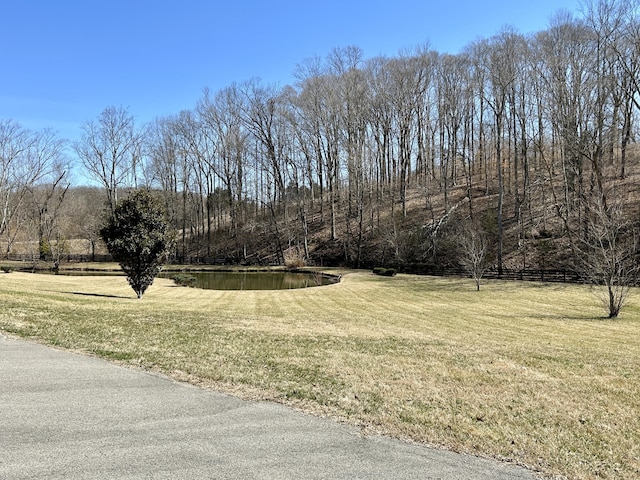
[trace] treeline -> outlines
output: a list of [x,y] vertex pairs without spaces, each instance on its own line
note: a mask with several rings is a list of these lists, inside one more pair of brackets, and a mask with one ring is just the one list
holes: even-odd
[[[557,13],[547,29],[527,36],[507,28],[492,37],[471,43],[458,55],[441,54],[425,47],[393,57],[365,58],[358,47],[337,48],[324,58],[305,59],[295,68],[295,85],[266,85],[254,79],[216,91],[205,91],[193,109],[139,127],[126,109],[110,106],[95,120],[83,124],[81,139],[71,146],[86,173],[104,187],[107,210],[113,209],[122,189],[149,186],[161,191],[172,222],[180,233],[176,256],[228,257],[241,261],[268,250],[282,263],[288,253],[318,261],[317,249],[324,248],[323,258],[340,257],[355,267],[377,261],[446,263],[451,231],[479,231],[491,240],[492,259],[500,271],[508,258],[522,258],[522,265],[549,262],[550,239],[566,238],[567,250],[596,235],[591,225],[604,217],[617,225],[628,217],[628,199],[617,189],[638,164],[634,151],[640,88],[640,21],[636,0],[604,0],[586,3],[581,17]],[[19,212],[28,195],[21,185],[38,185],[45,200],[31,204],[50,213],[67,185],[51,161],[46,173],[12,183],[7,153],[17,141],[9,130],[19,128],[11,122],[0,123],[0,146],[3,160],[0,190],[5,207],[0,232],[9,245],[27,216]],[[47,237],[40,219],[38,237]],[[266,248],[257,238],[270,239]],[[416,205],[421,215],[413,218]]]

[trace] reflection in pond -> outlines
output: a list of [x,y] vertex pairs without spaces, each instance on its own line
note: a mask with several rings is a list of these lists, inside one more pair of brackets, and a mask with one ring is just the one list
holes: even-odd
[[[217,290],[275,290],[305,288],[325,285],[336,283],[337,278],[319,273],[293,272],[238,272],[216,271],[209,271],[205,272],[190,272],[186,274],[195,277],[195,287],[199,288]],[[162,276],[172,276],[170,273]]]

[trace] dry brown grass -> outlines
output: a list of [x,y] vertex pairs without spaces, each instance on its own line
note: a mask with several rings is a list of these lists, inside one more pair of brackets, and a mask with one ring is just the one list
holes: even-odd
[[640,306],[632,301],[617,320],[605,320],[598,300],[587,287],[554,284],[486,282],[478,293],[470,280],[410,276],[380,277],[363,272],[350,272],[338,285],[291,291],[211,291],[174,287],[170,280],[158,279],[139,302],[122,277],[68,277],[16,273],[0,274],[0,330],[166,373],[174,377],[252,398],[269,399],[362,426],[365,431],[396,436],[455,450],[513,461],[548,474],[574,478],[640,478]]

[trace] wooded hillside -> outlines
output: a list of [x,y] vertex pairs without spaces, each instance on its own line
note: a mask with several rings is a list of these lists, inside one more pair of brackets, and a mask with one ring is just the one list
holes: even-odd
[[[107,107],[97,119],[84,123],[82,138],[66,148],[77,158],[77,167],[99,184],[101,189],[70,189],[64,143],[48,132],[28,132],[11,120],[0,121],[0,190],[2,202],[0,230],[8,254],[16,250],[18,241],[38,242],[39,252],[69,249],[71,239],[84,238],[92,245],[102,210],[109,212],[126,189],[148,186],[158,191],[180,236],[174,257],[239,262],[342,264],[359,267],[387,264],[459,265],[464,236],[475,231],[488,245],[487,257],[498,268],[576,267],[576,258],[595,248],[599,226],[632,243],[638,232],[637,190],[639,169],[636,141],[640,86],[640,23],[636,1],[607,0],[588,3],[581,18],[557,13],[546,30],[526,36],[506,28],[491,38],[475,41],[458,55],[441,54],[425,47],[390,58],[365,58],[358,47],[337,48],[324,58],[304,59],[297,67],[295,85],[265,85],[256,78],[215,92],[205,91],[194,108],[140,127],[124,107]],[[90,194],[93,200],[76,200]]]

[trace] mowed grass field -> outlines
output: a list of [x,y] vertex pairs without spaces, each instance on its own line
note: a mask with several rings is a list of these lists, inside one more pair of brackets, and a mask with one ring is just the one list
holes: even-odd
[[640,292],[634,291],[619,319],[609,321],[597,296],[588,287],[572,285],[485,281],[479,293],[471,280],[398,275],[392,278],[375,276],[368,272],[347,272],[337,285],[289,291],[215,291],[177,287],[169,279],[158,279],[139,301],[123,277],[84,277],[13,273],[0,275],[0,330],[6,333],[164,373],[178,379],[236,394],[246,398],[275,400],[309,412],[360,426],[365,434],[383,434],[458,451],[510,461],[558,478],[640,478]]

